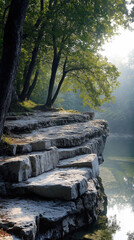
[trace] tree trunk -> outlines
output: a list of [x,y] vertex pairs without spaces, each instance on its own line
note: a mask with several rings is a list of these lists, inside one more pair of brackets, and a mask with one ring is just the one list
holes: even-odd
[[35,46],[32,53],[32,58],[28,68],[25,80],[23,89],[20,95],[20,100],[23,101],[25,100],[28,90],[29,90],[31,77],[36,63],[36,61],[38,54],[40,44],[44,33],[44,29],[46,24],[44,20],[44,22],[42,24],[40,29],[38,33],[38,37],[36,41]]
[[52,105],[53,105],[58,95],[62,85],[67,73],[66,68],[67,61],[67,57],[66,57],[63,67],[63,71],[61,79],[59,83],[56,91],[51,101]]
[[21,101],[24,101],[27,95],[28,89],[29,91],[30,82],[33,70],[34,70],[35,65],[38,52],[39,48],[39,42],[38,45],[34,47],[32,54],[32,58],[28,68],[27,74],[26,75],[23,89],[19,98],[20,98]]
[[61,88],[63,82],[66,76],[66,74],[65,74],[63,75],[62,76],[62,77],[59,83],[56,91],[51,101],[52,106],[53,105],[58,95]]
[[57,71],[59,63],[60,58],[58,56],[58,58],[54,56],[53,62],[52,65],[52,71],[50,80],[49,85],[48,94],[47,99],[45,104],[45,108],[51,108],[52,104],[52,97],[54,85]]
[[35,76],[32,84],[29,88],[27,95],[27,99],[29,100],[32,93],[36,85],[38,78],[39,71],[37,70],[35,74]]
[[11,100],[11,104],[13,104],[17,102],[18,101],[18,97],[15,86],[14,85],[13,83],[12,95]]
[[14,80],[16,75],[18,64],[21,47],[21,42],[23,25],[29,1],[30,0],[12,0],[11,3],[7,20],[5,27],[4,34],[3,45],[3,49],[1,62],[0,75],[0,139],[2,134],[5,119],[11,100],[12,93]]

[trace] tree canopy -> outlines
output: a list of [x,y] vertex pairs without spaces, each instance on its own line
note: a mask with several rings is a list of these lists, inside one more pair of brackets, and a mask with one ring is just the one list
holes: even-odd
[[[115,33],[118,26],[122,25],[126,26],[128,14],[127,7],[127,2],[124,0],[68,0],[49,0],[43,1],[31,0],[28,9],[24,25],[23,35],[22,48],[17,75],[15,81],[15,85],[18,96],[21,101],[28,99],[32,96],[37,95],[37,91],[45,93],[44,100],[45,107],[51,107],[54,103],[60,91],[64,92],[71,90],[75,92],[79,90],[80,96],[83,100],[84,104],[88,104],[91,108],[99,108],[103,102],[112,100],[113,98],[111,94],[118,84],[117,79],[119,75],[117,68],[113,65],[108,63],[107,59],[102,57],[99,52],[105,41],[111,37]],[[1,16],[3,27],[4,25],[8,14],[8,10],[10,5],[10,1],[6,1],[6,5],[2,0],[0,2]],[[2,41],[2,33],[1,35],[0,45]]]
[[[83,98],[84,104],[88,104],[93,107],[99,107],[105,101],[109,101],[113,98],[110,96],[113,90],[118,84],[116,80],[119,75],[116,68],[112,65],[98,53],[105,40],[111,37],[115,31],[118,25],[125,25],[127,21],[127,15],[126,0],[110,1],[103,0],[95,1],[78,1],[74,0],[68,1],[48,0],[50,1],[45,1],[43,7],[39,1],[31,1],[27,15],[24,30],[24,39],[18,74],[16,80],[16,87],[21,100],[29,97],[28,95],[29,89],[32,85],[32,81],[35,79],[39,81],[41,77],[39,69],[43,66],[48,76],[48,90],[46,102],[46,107],[51,107],[55,101],[60,90],[64,82],[64,89],[69,90],[71,86],[73,91],[80,90],[80,96]],[[37,70],[39,73],[37,79]]]

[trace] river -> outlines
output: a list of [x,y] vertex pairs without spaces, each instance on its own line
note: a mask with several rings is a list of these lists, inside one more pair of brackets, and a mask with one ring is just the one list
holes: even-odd
[[72,239],[80,239],[84,240],[88,239],[93,240],[134,240],[134,137],[125,135],[125,136],[112,135],[108,137],[107,142],[105,147],[104,156],[105,161],[100,167],[100,176],[102,180],[105,192],[107,196],[108,202],[107,208],[107,212],[105,216],[104,215],[100,217],[98,223],[90,230],[87,229],[76,233],[72,236]]

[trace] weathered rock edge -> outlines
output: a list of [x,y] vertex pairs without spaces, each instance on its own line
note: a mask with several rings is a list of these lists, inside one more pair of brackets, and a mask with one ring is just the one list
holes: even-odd
[[[102,200],[100,193],[98,181],[98,161],[100,164],[103,160],[102,154],[109,129],[106,121],[102,120],[89,121],[88,117],[81,114],[78,115],[70,114],[68,122],[64,116],[51,114],[51,117],[58,119],[58,121],[52,120],[52,126],[57,125],[54,127],[50,127],[46,128],[50,118],[49,114],[40,113],[38,117],[35,113],[35,121],[32,122],[31,116],[23,121],[22,126],[20,119],[8,122],[8,131],[15,139],[13,143],[8,144],[9,149],[6,149],[6,154],[11,156],[18,155],[14,157],[7,156],[0,160],[0,194],[6,196],[6,198],[0,198],[0,227],[10,233],[5,240],[42,240],[46,239],[53,240],[63,239],[65,235],[96,220],[99,212]],[[47,176],[56,176],[56,180],[52,182],[50,177],[50,184],[45,184]],[[53,189],[54,185],[59,189],[56,196],[58,198],[54,200]],[[91,153],[93,153],[93,161],[89,161]],[[64,175],[64,181],[59,184],[58,179],[62,179]],[[3,173],[6,169],[10,170],[7,174]],[[42,118],[44,123],[44,116],[46,125],[42,125]],[[18,130],[26,132],[20,135]],[[47,196],[47,188],[49,186],[49,196]],[[16,165],[18,169],[18,175],[15,171]],[[10,194],[10,199],[5,195]],[[40,189],[44,190],[40,195]],[[12,172],[12,165],[15,168]],[[72,177],[76,174],[73,181]],[[62,194],[59,192],[62,188]],[[62,119],[60,122],[58,117]]]
[[31,115],[21,116],[8,116],[4,127],[4,133],[20,133],[29,132],[35,129],[43,127],[43,128],[52,127],[50,126],[64,125],[79,122],[85,122],[91,120],[93,120],[94,116],[94,113],[92,112],[88,112],[83,114],[77,113],[72,113],[74,114],[64,111],[59,112],[36,112]]
[[80,197],[73,201],[68,201],[68,202],[56,200],[57,201],[46,201],[38,199],[30,200],[32,199],[17,199],[19,198],[11,199],[0,199],[0,207],[1,211],[0,216],[0,227],[9,233],[8,237],[3,239],[10,240],[11,235],[13,240],[19,239],[24,240],[42,240],[46,239],[52,240],[63,239],[65,235],[82,227],[90,224],[97,219],[102,203],[102,199],[99,188],[98,179],[89,180],[88,184],[88,188],[87,192]]

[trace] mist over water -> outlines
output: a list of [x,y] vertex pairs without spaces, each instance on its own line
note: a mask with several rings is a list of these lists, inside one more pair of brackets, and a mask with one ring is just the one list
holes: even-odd
[[124,136],[124,137],[112,135],[108,137],[108,141],[107,141],[104,153],[104,157],[105,161],[100,167],[100,175],[104,189],[106,196],[107,194],[106,215],[100,216],[99,220],[98,220],[96,225],[91,228],[77,232],[72,239],[83,240],[89,239],[92,240],[134,240],[134,146],[134,137],[128,137]]
[[130,239],[134,239],[134,146],[134,137],[117,137],[113,135],[108,139],[104,153],[105,163],[101,166],[100,173],[106,194],[108,198],[107,218],[110,218],[115,215],[116,215],[117,224],[119,225],[120,229],[116,231],[113,235],[114,240],[128,240],[128,233],[133,233],[133,238]]

